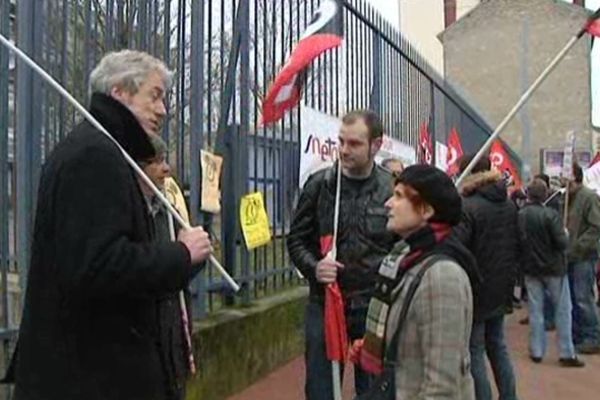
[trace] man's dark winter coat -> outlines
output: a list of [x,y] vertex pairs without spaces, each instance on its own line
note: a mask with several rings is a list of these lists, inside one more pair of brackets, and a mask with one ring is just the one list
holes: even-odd
[[553,209],[538,203],[530,203],[519,211],[519,223],[524,254],[522,265],[525,274],[536,277],[547,276],[563,276],[567,273],[567,269],[565,253],[568,245],[568,239],[559,214]]
[[[82,122],[60,143],[49,157],[43,169],[40,183],[30,265],[16,361],[16,384],[15,399],[20,400],[164,400],[167,392],[165,366],[160,357],[160,326],[158,318],[158,299],[185,287],[199,269],[191,264],[189,251],[180,243],[150,243],[152,232],[146,205],[135,175],[115,145],[87,122]],[[132,113],[118,102],[104,95],[96,94],[92,97],[91,112],[135,159],[147,159],[153,156],[154,151],[145,133]]]
[[503,314],[512,304],[512,293],[517,272],[521,259],[521,249],[519,239],[518,218],[517,209],[513,202],[508,199],[507,192],[500,173],[493,171],[486,171],[473,174],[466,178],[461,188],[461,193],[463,197],[463,217],[461,223],[454,228],[454,232],[458,238],[475,256],[483,282],[475,302],[474,319],[478,322]]

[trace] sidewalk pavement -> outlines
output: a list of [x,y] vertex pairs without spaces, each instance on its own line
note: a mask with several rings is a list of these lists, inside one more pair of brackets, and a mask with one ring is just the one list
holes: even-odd
[[[514,364],[520,400],[565,400],[569,399],[586,400],[600,400],[600,355],[580,356],[586,363],[585,368],[563,368],[558,365],[555,332],[550,332],[548,339],[548,352],[542,364],[534,364],[529,360],[527,346],[528,326],[519,325],[517,321],[525,316],[526,312],[521,310],[507,317],[506,330],[509,346]],[[232,396],[227,400],[303,400],[304,370],[303,358],[299,357],[273,372],[242,392]],[[353,393],[350,386],[351,368],[346,368],[343,400],[353,400]],[[491,373],[489,375],[492,383],[493,379]]]

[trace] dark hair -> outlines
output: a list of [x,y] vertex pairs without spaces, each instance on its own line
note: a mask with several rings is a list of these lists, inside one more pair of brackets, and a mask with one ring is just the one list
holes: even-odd
[[584,182],[583,181],[583,171],[580,165],[576,162],[574,163],[573,164],[573,174],[575,182],[580,183]]
[[[479,159],[475,165],[471,173],[476,173],[485,171],[489,171],[491,168],[491,163],[488,156],[484,156]],[[460,158],[459,163],[459,167],[460,173],[464,172],[468,166],[475,156],[474,154],[467,154]]]
[[342,121],[343,125],[350,125],[355,123],[359,119],[363,121],[367,127],[369,132],[370,140],[373,140],[382,137],[384,128],[382,123],[378,114],[370,110],[355,110],[350,112],[343,116]]
[[527,195],[528,199],[532,202],[537,202],[541,203],[545,201],[548,195],[548,188],[544,180],[535,177],[527,187]]
[[550,188],[550,179],[548,175],[543,173],[541,173],[534,176],[535,179],[539,179],[543,180],[546,184],[547,188]]
[[422,197],[418,191],[412,186],[410,184],[403,181],[397,177],[395,180],[395,186],[402,183],[404,190],[404,194],[409,201],[411,203],[415,210],[424,211],[426,206],[429,205]]

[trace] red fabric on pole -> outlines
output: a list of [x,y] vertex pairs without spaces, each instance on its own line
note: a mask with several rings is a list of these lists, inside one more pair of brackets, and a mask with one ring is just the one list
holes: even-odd
[[459,172],[459,167],[458,162],[463,155],[464,154],[460,138],[456,129],[452,128],[449,136],[447,145],[448,149],[447,154],[447,173],[449,176],[453,176]]
[[[337,282],[326,286],[325,290],[324,325],[326,348],[327,358],[331,361],[338,361],[344,363],[349,346],[348,341],[345,314],[345,309],[343,297]],[[330,252],[333,246],[333,235],[328,235],[320,237],[321,252],[324,257]]]
[[598,37],[600,37],[600,9],[598,9],[589,19],[585,28],[587,32],[593,36]]
[[330,284],[326,287],[325,298],[324,317],[325,335],[327,358],[331,361],[338,361],[344,363],[348,348],[348,341],[345,317],[345,309],[342,294],[338,284],[337,283]]
[[342,41],[342,37],[330,34],[318,34],[307,38],[300,41],[291,56],[289,60],[275,79],[263,101],[262,123],[266,124],[275,122],[282,118],[286,111],[296,106],[299,102],[301,97],[304,80],[304,75],[308,66],[314,59],[327,50],[341,45]]
[[341,45],[343,41],[343,6],[340,0],[324,0],[316,11],[311,22],[292,52],[288,60],[274,80],[264,98],[261,123],[265,125],[280,120],[286,112],[296,106],[301,99],[303,86],[309,67],[313,60],[326,51]]
[[521,178],[517,170],[514,166],[503,146],[502,142],[499,140],[495,140],[492,145],[490,151],[490,161],[493,166],[503,173],[510,173],[513,179],[516,188],[518,188],[522,186]]
[[428,130],[428,123],[423,123],[420,128],[419,151],[419,162],[422,164],[427,164],[431,165],[433,160],[432,156],[433,152],[433,145]]

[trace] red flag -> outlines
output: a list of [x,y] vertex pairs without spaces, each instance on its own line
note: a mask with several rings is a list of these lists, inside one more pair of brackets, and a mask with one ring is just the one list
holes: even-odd
[[335,361],[344,362],[348,348],[348,340],[346,331],[345,310],[343,298],[339,286],[336,282],[327,286],[325,296],[325,312],[324,316],[326,348],[327,358],[331,361]]
[[585,28],[586,31],[593,36],[598,37],[600,36],[600,9],[593,13],[588,20],[588,21]]
[[464,154],[459,135],[456,129],[452,128],[449,136],[447,145],[448,149],[447,154],[447,173],[449,176],[453,176],[459,172],[459,168],[458,161]]
[[433,160],[432,157],[433,151],[433,147],[432,143],[431,138],[428,131],[428,123],[423,123],[420,130],[419,149],[419,158],[421,164],[427,164],[431,165]]
[[506,174],[510,174],[516,187],[518,188],[522,186],[522,184],[520,176],[510,159],[504,148],[503,144],[499,140],[493,141],[490,151],[490,161],[493,166],[498,169],[501,173]]
[[307,71],[312,61],[325,51],[340,46],[343,40],[343,13],[341,0],[324,0],[314,15],[311,22],[306,29],[291,54],[288,60],[274,80],[263,100],[262,123],[267,124],[275,122],[282,118],[285,112],[296,106],[300,100]]
[[[324,317],[324,323],[326,350],[328,360],[335,361],[344,362],[348,348],[348,341],[343,297],[337,282],[332,284],[327,285],[325,292]],[[329,235],[320,238],[322,256],[325,256],[331,251],[333,243],[333,236]]]

